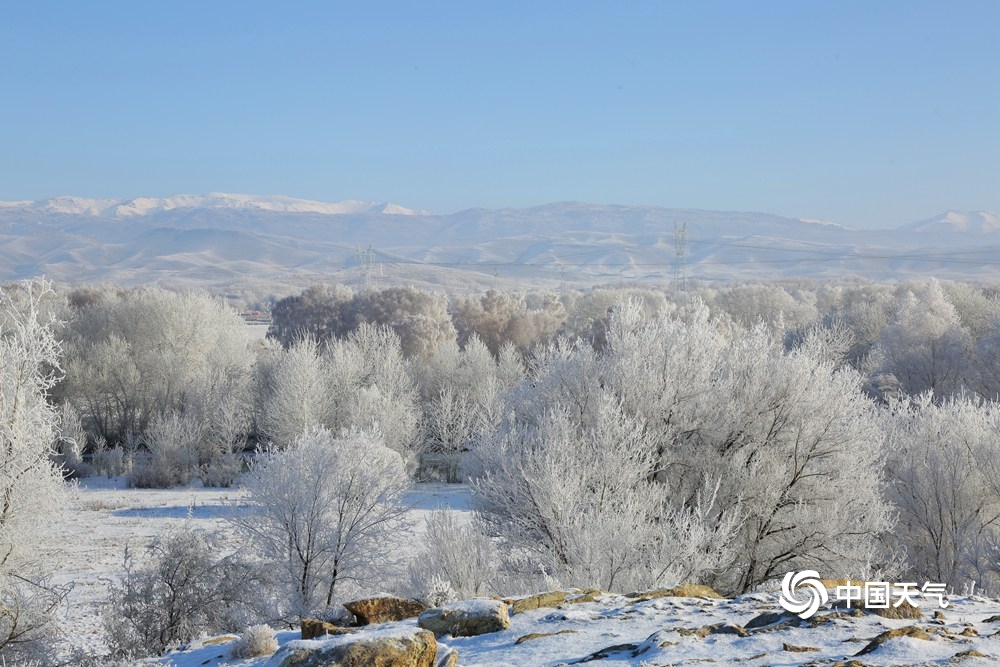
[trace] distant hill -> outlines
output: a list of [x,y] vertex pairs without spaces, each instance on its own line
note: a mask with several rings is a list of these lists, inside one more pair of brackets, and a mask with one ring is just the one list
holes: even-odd
[[1000,231],[1000,214],[994,212],[984,211],[963,212],[959,211],[949,211],[937,216],[905,225],[901,229],[908,231],[939,233],[961,232],[975,234],[984,234]]
[[435,215],[387,203],[352,201],[329,203],[274,196],[216,194],[119,200],[60,197],[43,201],[0,202],[0,281],[43,275],[58,281],[164,285],[175,287],[223,287],[227,285],[303,285],[320,280],[359,284],[366,277],[374,285],[410,284],[464,291],[483,289],[497,283],[521,287],[643,282],[662,285],[673,278],[678,256],[674,244],[675,222],[686,225],[687,241],[683,264],[689,278],[715,280],[855,277],[877,279],[901,279],[934,275],[942,278],[994,280],[1000,275],[1000,216],[992,212],[951,212],[889,230],[857,230],[826,221],[787,218],[763,213],[729,212],[563,202],[523,209],[471,209],[448,215]]

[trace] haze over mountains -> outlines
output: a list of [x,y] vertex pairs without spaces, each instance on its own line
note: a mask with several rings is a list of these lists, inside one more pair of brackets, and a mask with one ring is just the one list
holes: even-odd
[[945,279],[992,280],[1000,278],[1000,215],[994,212],[948,212],[895,229],[863,231],[824,221],[787,218],[766,214],[562,202],[524,209],[473,209],[438,216],[392,204],[360,201],[318,202],[279,196],[218,194],[120,200],[62,197],[41,201],[0,202],[0,281],[44,275],[56,281],[215,287],[233,284],[306,284],[320,280],[360,285],[366,273],[374,285],[413,284],[464,291],[482,289],[498,283],[523,287],[638,282],[663,285],[673,279],[677,262],[675,222],[687,225],[683,267],[688,278],[710,280],[861,277],[875,279],[905,279],[933,275]]

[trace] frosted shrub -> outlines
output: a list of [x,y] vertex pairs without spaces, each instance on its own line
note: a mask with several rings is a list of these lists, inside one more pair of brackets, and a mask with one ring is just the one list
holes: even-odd
[[661,484],[655,482],[655,442],[648,439],[643,423],[624,414],[613,397],[598,393],[592,396],[590,409],[585,413],[593,423],[578,427],[571,410],[562,408],[543,413],[536,424],[507,420],[502,428],[478,445],[476,453],[483,466],[484,475],[473,483],[480,514],[486,525],[505,544],[506,564],[526,581],[542,572],[566,585],[614,590],[635,590],[704,579],[735,556],[730,544],[737,526],[738,506],[717,514],[714,493],[697,495],[691,507],[671,508]]
[[179,485],[186,485],[199,472],[200,450],[203,432],[193,419],[179,415],[173,414],[166,417],[156,419],[151,426],[145,438],[146,451],[137,452],[132,468],[126,475],[129,486],[140,488],[168,488]]
[[787,353],[763,324],[741,332],[697,309],[685,321],[660,317],[643,323],[628,307],[616,312],[610,333],[604,380],[621,398],[626,411],[645,421],[647,434],[656,441],[657,467],[671,505],[687,507],[709,479],[719,484],[713,511],[724,512],[739,504],[742,520],[732,545],[738,558],[707,581],[723,592],[742,593],[794,569],[814,569],[843,576],[884,558],[879,539],[892,527],[893,517],[885,496],[884,460],[885,440],[875,407],[863,393],[861,376],[830,361],[821,346],[809,345]]
[[22,580],[17,577],[3,576],[0,580],[0,643],[0,665],[22,665],[24,660],[28,660],[27,664],[51,665],[53,631],[57,626],[60,607],[69,589],[55,587],[43,580]]
[[231,648],[230,655],[231,659],[245,659],[269,655],[277,651],[279,647],[274,630],[269,625],[260,624],[251,626],[245,630]]
[[409,568],[409,584],[410,594],[425,601],[433,607],[445,602],[484,595],[491,588],[495,588],[498,563],[500,559],[495,545],[476,522],[471,524],[460,521],[452,510],[438,510],[431,513],[426,520],[426,532],[422,539],[422,545]]
[[234,555],[222,556],[214,537],[186,525],[161,537],[148,547],[148,559],[140,566],[126,549],[124,578],[120,583],[112,585],[104,619],[108,645],[117,657],[137,657],[161,654],[172,645],[192,639],[202,633],[232,632],[256,619],[264,606],[263,593],[269,588],[257,570]]
[[103,437],[98,437],[94,445],[94,449],[92,457],[92,466],[94,467],[96,474],[108,477],[114,477],[123,476],[126,471],[124,452],[121,448],[109,448],[106,441]]
[[423,595],[416,596],[429,607],[440,607],[444,605],[461,599],[463,597],[458,595],[452,587],[450,582],[435,574],[429,582],[429,586]]
[[242,464],[240,458],[237,454],[229,452],[219,452],[200,468],[199,474],[204,486],[227,488],[232,486],[236,476],[240,473]]
[[54,460],[62,470],[65,477],[72,479],[76,479],[88,477],[94,474],[94,468],[82,460],[83,449],[87,442],[87,437],[77,413],[70,404],[64,402],[59,411],[56,438],[54,449],[55,453]]

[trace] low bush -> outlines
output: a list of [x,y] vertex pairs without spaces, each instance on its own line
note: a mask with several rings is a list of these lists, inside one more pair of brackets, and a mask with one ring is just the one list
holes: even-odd
[[212,536],[187,525],[167,534],[149,545],[147,562],[139,566],[128,549],[125,558],[125,576],[121,582],[112,586],[104,618],[107,642],[116,657],[138,657],[161,654],[171,646],[190,640],[202,633],[234,632],[261,618],[266,605],[262,592],[270,588],[257,569],[235,555],[219,556],[219,546]]
[[274,631],[268,624],[257,624],[249,627],[231,647],[230,657],[234,659],[244,659],[269,655],[277,651],[279,646]]

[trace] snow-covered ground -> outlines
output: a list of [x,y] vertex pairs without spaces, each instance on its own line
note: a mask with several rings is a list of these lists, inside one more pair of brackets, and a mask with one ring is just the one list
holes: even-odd
[[87,650],[100,650],[103,646],[100,615],[111,581],[122,573],[126,546],[141,563],[147,545],[155,538],[190,519],[200,527],[217,533],[226,544],[236,545],[234,533],[226,518],[227,506],[239,498],[240,490],[188,487],[168,490],[128,489],[121,478],[91,478],[80,481],[75,507],[59,530],[64,539],[59,571],[52,583],[71,586],[62,621],[69,644]]
[[[594,602],[533,610],[513,615],[509,630],[473,637],[443,637],[440,642],[458,651],[461,666],[553,666],[585,662],[609,666],[724,665],[773,666],[849,664],[878,635],[888,630],[916,626],[924,630],[928,639],[899,636],[856,658],[863,665],[985,665],[1000,662],[1000,623],[986,620],[1000,611],[998,601],[979,597],[954,597],[942,620],[932,619],[930,608],[921,620],[892,620],[869,614],[857,616],[822,609],[817,617],[821,622],[794,622],[764,626],[740,634],[734,626],[744,626],[763,613],[780,612],[776,594],[754,594],[731,600],[713,600],[698,598],[661,598],[638,603],[624,596],[608,594]],[[232,661],[227,659],[231,638],[220,638],[198,643],[160,659],[158,664],[182,667],[236,665],[243,667],[276,667],[282,656]],[[399,629],[416,628],[415,619],[379,627],[383,635],[391,625]],[[295,632],[278,633],[279,643],[286,644],[299,638]],[[702,636],[696,630],[719,624],[720,631]],[[532,634],[544,635],[524,641],[517,640]]]
[[[104,647],[100,616],[111,582],[122,574],[125,551],[127,546],[138,562],[142,562],[146,547],[153,539],[188,521],[219,536],[223,547],[237,548],[240,540],[226,517],[239,502],[242,492],[237,488],[222,489],[194,486],[165,490],[127,488],[123,479],[95,477],[80,481],[77,491],[75,508],[58,529],[64,546],[60,558],[59,574],[52,579],[55,584],[72,586],[63,611],[62,625],[66,633],[67,645],[98,652]],[[468,490],[462,486],[439,484],[418,484],[406,499],[412,508],[409,515],[416,536],[423,530],[425,516],[435,509],[444,508],[467,512],[470,506]]]
[[[587,658],[601,665],[664,665],[703,664],[778,665],[831,664],[854,657],[871,640],[888,629],[916,626],[926,631],[930,639],[899,637],[858,658],[864,665],[944,664],[995,664],[1000,661],[1000,622],[986,620],[1000,613],[1000,601],[979,597],[952,597],[942,619],[933,619],[934,607],[925,601],[924,618],[917,620],[894,620],[872,615],[853,616],[821,610],[819,616],[833,613],[824,623],[785,623],[750,630],[749,635],[690,632],[713,625],[745,626],[762,613],[781,612],[776,595],[760,593],[729,600],[666,597],[642,602],[609,593],[592,602],[533,610],[513,615],[511,629],[478,637],[442,638],[442,643],[459,651],[459,665],[564,665]],[[225,517],[240,500],[240,490],[191,487],[169,490],[128,490],[120,479],[93,478],[80,483],[77,508],[61,528],[67,549],[57,583],[73,585],[65,610],[67,642],[80,648],[102,649],[99,614],[111,581],[120,574],[126,544],[141,559],[148,541],[189,520],[220,535],[224,543],[235,547],[238,539]],[[434,509],[448,507],[464,513],[470,510],[468,489],[453,485],[420,484],[410,493],[411,519],[418,534],[425,518]],[[158,661],[180,667],[235,665],[242,667],[269,665],[267,659],[228,661],[230,636],[195,643]],[[278,632],[282,644],[298,639],[297,631]],[[517,639],[536,633],[546,635],[518,644]],[[970,650],[988,657],[954,657]],[[416,620],[395,623],[400,628],[414,628]]]

